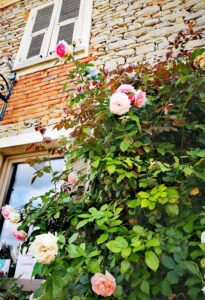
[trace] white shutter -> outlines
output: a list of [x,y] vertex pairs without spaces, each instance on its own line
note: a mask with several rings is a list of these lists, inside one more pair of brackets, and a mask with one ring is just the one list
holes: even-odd
[[14,69],[20,66],[25,67],[34,63],[42,61],[47,57],[51,38],[52,33],[56,14],[58,9],[57,1],[56,3],[50,3],[43,6],[32,9],[30,13],[29,19],[27,23],[18,54],[15,62]]
[[52,39],[50,49],[49,51],[51,56],[53,54],[56,44],[61,40],[65,40],[68,44],[72,44],[73,41],[77,43],[76,47],[76,51],[80,51],[85,49],[85,46],[83,32],[83,24],[84,20],[87,20],[88,26],[86,25],[90,33],[89,23],[91,23],[91,13],[92,9],[90,9],[88,15],[86,15],[87,11],[86,7],[92,8],[92,0],[60,0],[59,2],[60,8],[58,13],[56,17]]

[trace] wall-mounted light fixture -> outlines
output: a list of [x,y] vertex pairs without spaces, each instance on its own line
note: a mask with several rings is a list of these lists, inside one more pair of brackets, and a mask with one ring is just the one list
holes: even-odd
[[[0,112],[0,121],[2,121],[5,114],[6,109],[8,101],[12,91],[14,83],[15,83],[16,79],[16,73],[12,71],[13,65],[13,64],[11,60],[12,59],[7,58],[3,59],[3,62],[6,67],[10,69],[10,72],[7,80],[1,73],[0,76],[0,100],[4,101]],[[2,82],[3,79],[3,84]]]

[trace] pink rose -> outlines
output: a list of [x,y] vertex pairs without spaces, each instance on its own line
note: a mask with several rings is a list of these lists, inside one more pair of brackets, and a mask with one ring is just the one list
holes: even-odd
[[145,104],[147,100],[146,96],[146,92],[140,90],[139,89],[131,100],[130,98],[131,103],[132,103],[139,108],[145,105]]
[[61,41],[56,45],[55,52],[57,57],[60,58],[67,56],[71,56],[73,53],[73,48],[70,44],[69,46],[66,41],[63,40]]
[[118,88],[116,92],[119,93],[126,93],[124,94],[134,93],[136,92],[133,86],[132,86],[128,84],[124,84],[122,85]]
[[14,213],[15,213],[15,211],[11,206],[7,205],[6,205],[4,206],[3,206],[1,211],[2,215],[4,218],[5,219],[9,219],[10,215]]
[[92,289],[96,294],[101,296],[106,297],[113,295],[116,289],[116,282],[114,277],[107,271],[106,271],[105,275],[101,273],[96,273],[91,279]]
[[69,184],[74,184],[78,181],[78,177],[77,177],[76,173],[72,172],[68,175],[68,179],[67,180]]
[[22,231],[20,231],[14,230],[12,234],[13,234],[13,236],[19,241],[23,241],[21,242],[26,241],[24,240],[28,237],[27,236],[26,232]]

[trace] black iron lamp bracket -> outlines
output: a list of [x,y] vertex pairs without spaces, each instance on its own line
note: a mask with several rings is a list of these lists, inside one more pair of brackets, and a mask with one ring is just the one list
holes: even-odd
[[0,100],[4,101],[3,102],[3,105],[1,110],[0,113],[0,121],[2,121],[4,117],[8,102],[10,96],[15,82],[16,80],[16,73],[12,72],[9,75],[9,80],[8,80],[1,74],[0,73],[0,78],[1,82],[3,79],[3,83],[0,83]]

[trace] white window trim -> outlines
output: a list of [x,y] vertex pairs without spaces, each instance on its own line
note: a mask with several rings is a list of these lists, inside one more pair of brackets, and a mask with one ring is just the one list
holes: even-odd
[[[13,67],[14,71],[17,71],[29,67],[35,66],[36,64],[40,64],[48,62],[52,60],[56,59],[55,53],[51,50],[54,48],[54,40],[56,44],[58,33],[58,29],[57,22],[60,11],[62,0],[56,0],[53,2],[50,2],[45,5],[32,9],[28,20],[25,29],[23,37],[21,41],[20,47]],[[40,58],[40,56],[29,59],[25,59],[25,61],[21,62],[21,58],[28,54],[27,53],[30,45],[31,33],[35,19],[36,14],[38,10],[43,8],[52,4],[54,3],[54,8],[49,27],[47,31],[41,31],[46,32],[47,36],[44,40],[41,49],[43,50],[41,54],[44,57]],[[87,57],[89,52],[90,34],[91,30],[92,18],[93,0],[81,0],[80,10],[78,18],[77,23],[74,29],[74,39],[81,40],[81,43],[77,43],[75,50],[75,54],[77,59]],[[43,68],[47,67],[45,64]]]

